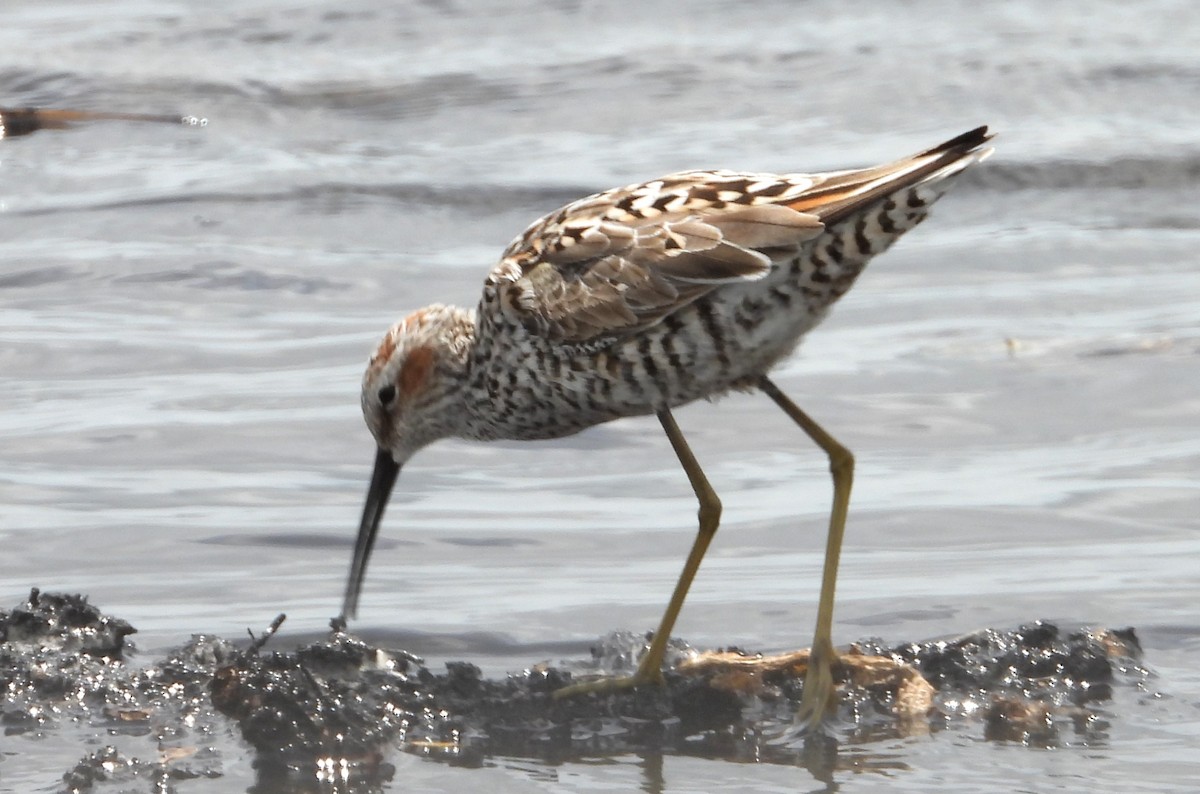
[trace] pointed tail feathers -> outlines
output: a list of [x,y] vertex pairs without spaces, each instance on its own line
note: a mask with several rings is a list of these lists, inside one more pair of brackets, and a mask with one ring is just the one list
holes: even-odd
[[[983,146],[993,137],[986,126],[981,126],[916,155],[882,166],[830,174],[825,181],[808,191],[796,201],[787,203],[791,208],[816,215],[828,228],[872,204],[907,188],[927,185],[932,187],[990,155],[994,149]],[[932,190],[925,203],[932,203],[944,190]]]

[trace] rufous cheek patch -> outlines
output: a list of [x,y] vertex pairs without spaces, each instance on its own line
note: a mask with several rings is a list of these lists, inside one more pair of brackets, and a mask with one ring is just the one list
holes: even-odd
[[432,348],[428,347],[416,347],[409,352],[402,367],[397,380],[399,395],[402,399],[408,399],[422,391],[427,385],[432,372],[434,355]]

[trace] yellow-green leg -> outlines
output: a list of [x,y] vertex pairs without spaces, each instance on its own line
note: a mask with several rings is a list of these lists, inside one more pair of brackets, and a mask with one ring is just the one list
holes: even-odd
[[838,442],[780,391],[765,374],[757,384],[829,457],[834,489],[816,623],[798,718],[803,724],[817,728],[831,709],[835,692],[831,667],[836,655],[832,641],[832,626],[837,574],[853,478],[854,460],[852,453]]
[[718,528],[722,504],[708,481],[669,410],[663,409],[657,415],[699,501],[699,530],[671,598],[652,640],[650,648],[643,656],[635,673],[627,677],[610,678],[570,685],[555,691],[554,697],[558,698],[582,693],[608,691],[633,687],[645,683],[663,683],[662,666],[668,642],[676,620],[705,553]]

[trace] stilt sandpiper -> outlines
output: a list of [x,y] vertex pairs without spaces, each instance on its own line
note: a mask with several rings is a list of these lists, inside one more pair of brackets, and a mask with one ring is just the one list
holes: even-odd
[[717,529],[722,506],[673,417],[674,407],[736,389],[764,391],[828,456],[833,480],[833,499],[812,649],[798,718],[818,726],[834,699],[832,625],[836,575],[850,496],[854,456],[777,388],[768,374],[852,285],[868,261],[920,222],[961,171],[990,154],[988,128],[980,127],[914,156],[873,168],[806,174],[688,171],[582,198],[536,221],[511,243],[486,279],[477,310],[435,304],[414,312],[388,331],[369,362],[363,381],[362,410],[378,448],[345,595],[342,619],[354,616],[367,565],[390,492],[402,465],[421,448],[446,436],[480,440],[557,438],[621,417],[656,414],[699,500],[699,531],[651,644],[633,676],[578,683],[555,693],[565,695],[660,682],[667,641],[704,554]]

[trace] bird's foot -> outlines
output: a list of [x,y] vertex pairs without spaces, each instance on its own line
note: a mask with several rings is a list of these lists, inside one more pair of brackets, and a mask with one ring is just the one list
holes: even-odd
[[819,732],[823,725],[836,709],[836,690],[833,678],[832,666],[837,657],[836,652],[831,645],[817,643],[811,650],[799,707],[796,716],[796,726],[805,732]]
[[605,694],[632,689],[644,685],[665,686],[665,681],[660,664],[646,664],[647,657],[644,657],[637,670],[632,675],[622,676],[606,676],[592,680],[575,683],[559,688],[552,693],[552,697],[556,700],[587,694]]

